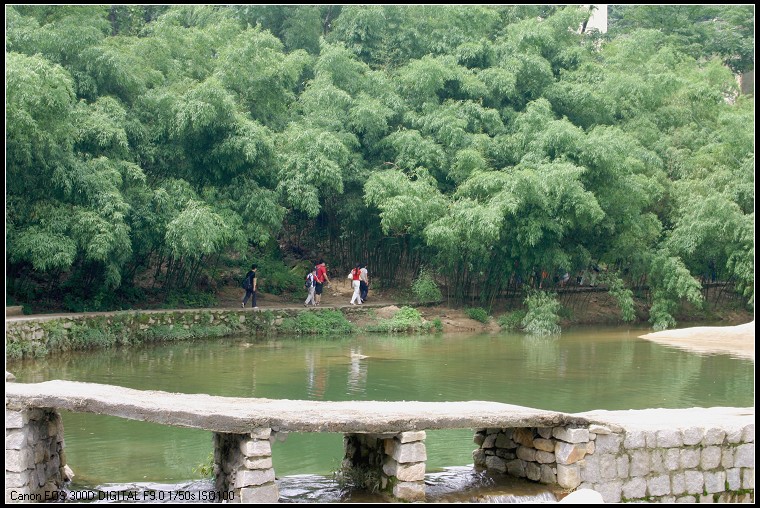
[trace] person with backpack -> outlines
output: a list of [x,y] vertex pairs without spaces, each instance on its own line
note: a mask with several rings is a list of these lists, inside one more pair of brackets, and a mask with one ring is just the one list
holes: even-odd
[[242,308],[245,308],[248,299],[252,297],[251,304],[253,309],[257,309],[256,300],[257,278],[256,279],[257,264],[252,264],[251,268],[246,275],[242,283],[242,288],[245,289],[245,295],[242,301]]
[[360,297],[360,287],[361,269],[361,265],[357,263],[354,269],[352,269],[347,278],[352,279],[353,294],[352,298],[350,302],[351,305],[356,305],[358,300],[358,304],[362,304],[362,301]]
[[315,294],[315,290],[317,270],[315,266],[306,276],[305,283],[305,287],[308,292],[308,296],[304,304],[305,308],[310,303],[314,306],[316,306]]

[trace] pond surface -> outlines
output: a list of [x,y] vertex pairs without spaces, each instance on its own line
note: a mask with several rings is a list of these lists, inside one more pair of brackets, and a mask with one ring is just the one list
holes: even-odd
[[[637,338],[649,328],[573,328],[553,337],[531,337],[520,333],[417,335],[362,335],[345,337],[252,339],[245,337],[165,344],[128,349],[68,354],[41,360],[8,363],[6,367],[21,383],[60,379],[117,385],[138,389],[244,397],[314,400],[454,401],[483,400],[572,413],[599,410],[728,406],[745,407],[754,406],[754,362],[725,355],[698,355]],[[198,467],[208,463],[212,450],[211,433],[98,415],[63,412],[67,461],[75,473],[74,488],[143,482],[178,483],[201,478]],[[292,433],[272,444],[273,461],[283,501],[300,502],[356,501],[341,495],[331,477],[342,460],[342,433]],[[520,486],[514,494],[504,491],[499,479],[484,478],[471,471],[474,429],[427,431],[427,490],[461,500],[462,491],[492,486],[491,496],[520,495]]]

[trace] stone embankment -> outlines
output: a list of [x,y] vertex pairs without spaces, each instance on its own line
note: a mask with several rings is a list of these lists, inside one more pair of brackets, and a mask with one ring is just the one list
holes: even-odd
[[371,305],[347,306],[321,307],[317,310],[300,308],[247,309],[240,308],[230,309],[209,308],[201,309],[121,311],[113,312],[95,312],[53,315],[10,316],[6,308],[6,357],[12,359],[44,356],[50,353],[69,350],[147,343],[168,340],[220,337],[242,334],[253,335],[279,333],[287,319],[295,318],[301,312],[341,311],[347,318],[362,312]]
[[567,490],[590,489],[600,493],[605,502],[713,503],[754,502],[754,408],[692,408],[688,409],[657,409],[622,411],[597,411],[575,414],[595,423],[582,426],[480,429],[476,434],[475,441],[481,447],[473,453],[475,464],[493,470],[547,484],[557,484]]
[[205,429],[214,432],[216,487],[233,501],[272,502],[279,498],[269,443],[277,432],[340,432],[344,434],[344,468],[376,468],[384,490],[397,498],[409,501],[425,501],[425,429],[476,429],[474,459],[476,466],[571,490],[591,489],[600,493],[605,502],[754,502],[754,408],[728,408],[656,409],[637,411],[598,411],[570,414],[484,401],[452,402],[410,402],[354,401],[338,402],[253,399],[134,390],[122,387],[66,381],[50,381],[36,384],[6,383],[6,502],[31,501],[55,498],[65,473],[63,429],[59,424],[58,410],[97,413],[162,424]]

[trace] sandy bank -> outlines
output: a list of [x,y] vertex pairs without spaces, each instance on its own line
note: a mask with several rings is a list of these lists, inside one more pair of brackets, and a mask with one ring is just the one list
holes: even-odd
[[719,327],[695,327],[662,331],[641,335],[640,338],[651,340],[664,345],[682,348],[699,353],[723,353],[754,360],[755,336],[754,321],[742,325]]

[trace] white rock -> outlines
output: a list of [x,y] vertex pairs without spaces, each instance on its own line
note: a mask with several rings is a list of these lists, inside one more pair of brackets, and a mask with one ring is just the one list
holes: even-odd
[[579,489],[562,498],[558,503],[575,504],[595,504],[604,503],[603,499],[601,494],[591,489]]

